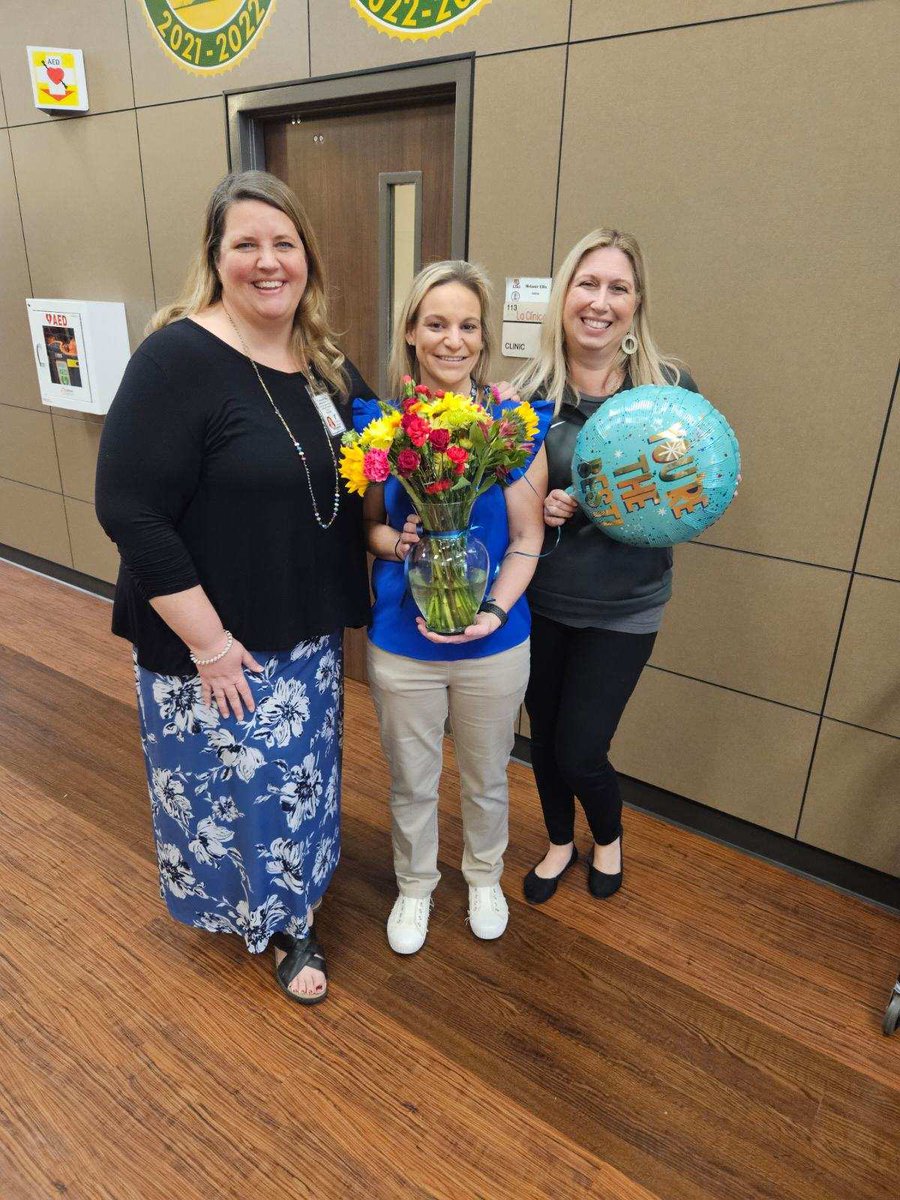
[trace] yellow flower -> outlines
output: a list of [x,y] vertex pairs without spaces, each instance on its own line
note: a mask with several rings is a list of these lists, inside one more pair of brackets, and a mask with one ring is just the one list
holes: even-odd
[[400,413],[380,417],[370,422],[362,432],[361,443],[364,448],[371,448],[387,450],[392,446],[395,432],[400,423]]
[[513,414],[519,418],[523,423],[526,439],[529,440],[537,433],[539,426],[539,419],[533,407],[527,402],[522,402],[513,410]]
[[363,465],[365,454],[363,447],[358,443],[341,446],[341,455],[340,472],[345,481],[348,491],[363,496],[368,488],[369,482],[365,474]]

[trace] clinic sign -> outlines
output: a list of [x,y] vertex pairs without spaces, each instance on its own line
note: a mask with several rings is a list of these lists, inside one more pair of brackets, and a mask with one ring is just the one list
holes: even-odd
[[487,6],[490,0],[350,0],[351,7],[373,28],[389,36],[407,40],[437,37],[459,28]]
[[182,68],[199,75],[211,75],[231,69],[259,42],[275,4],[275,0],[139,0],[154,34],[166,54]]
[[505,357],[530,358],[536,357],[540,350],[541,326],[548,307],[552,285],[551,277],[507,277],[503,317],[501,351]]

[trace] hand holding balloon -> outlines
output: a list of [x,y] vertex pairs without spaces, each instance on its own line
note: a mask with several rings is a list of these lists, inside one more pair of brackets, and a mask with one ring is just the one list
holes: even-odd
[[579,506],[577,501],[570,492],[559,489],[553,489],[545,499],[543,509],[545,525],[552,527],[557,527],[562,525],[573,516]]

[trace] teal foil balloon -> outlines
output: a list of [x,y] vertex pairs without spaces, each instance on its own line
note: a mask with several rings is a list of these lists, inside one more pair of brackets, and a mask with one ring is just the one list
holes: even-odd
[[724,514],[734,496],[740,470],[740,453],[737,438],[723,416],[701,395],[676,386],[647,385],[619,393],[600,406],[586,422],[577,439],[572,468],[572,492],[591,521],[614,539],[634,546],[667,546],[694,538]]

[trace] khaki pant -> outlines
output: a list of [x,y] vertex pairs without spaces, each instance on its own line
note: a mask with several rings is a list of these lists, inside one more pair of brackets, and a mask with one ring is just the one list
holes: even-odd
[[388,653],[368,643],[368,671],[371,692],[379,718],[382,744],[392,775],[391,805],[394,864],[400,893],[413,897],[427,897],[438,884],[438,796],[445,722],[449,712],[460,776],[461,806],[464,834],[463,875],[470,886],[491,886],[500,880],[508,837],[508,797],[507,766],[514,740],[514,721],[523,699],[529,671],[529,645],[527,641],[511,649],[486,658],[444,662],[423,661]]

